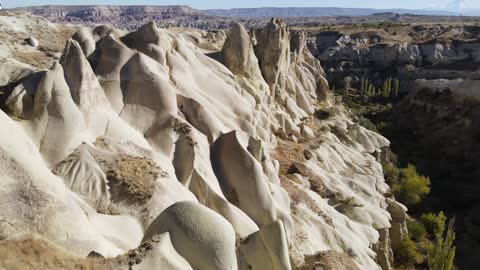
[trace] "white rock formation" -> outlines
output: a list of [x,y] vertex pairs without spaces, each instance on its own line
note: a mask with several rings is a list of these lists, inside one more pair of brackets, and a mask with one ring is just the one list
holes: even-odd
[[40,45],[39,44],[38,40],[33,37],[28,37],[30,38],[26,39],[26,41],[28,44],[29,45],[35,48],[36,48]]
[[[256,32],[254,43],[241,25],[234,25],[225,41],[220,62],[205,54],[206,34],[198,31],[166,31],[151,22],[134,32],[123,33],[110,27],[82,28],[67,44],[61,59],[48,70],[37,73],[9,89],[6,107],[15,121],[0,113],[0,123],[9,133],[0,133],[1,205],[9,206],[1,218],[0,235],[5,238],[31,233],[43,236],[70,251],[85,255],[93,250],[110,257],[126,252],[140,244],[143,235],[144,242],[160,237],[159,245],[137,269],[159,266],[168,269],[249,269],[290,269],[290,257],[295,265],[302,265],[305,256],[331,250],[348,254],[361,269],[380,269],[391,257],[388,243],[391,221],[386,195],[389,187],[384,182],[381,166],[373,156],[390,144],[386,139],[355,124],[330,95],[320,62],[311,55],[305,45],[305,33],[291,33],[281,20],[273,19],[264,30]],[[278,156],[282,144],[308,148]],[[319,120],[312,116],[319,108],[333,112],[328,120]],[[293,173],[282,171],[286,165],[292,165]],[[288,154],[299,155],[293,161]]]
[[146,231],[142,241],[147,241],[158,235],[169,233],[174,247],[190,264],[194,269],[205,270],[211,269],[228,270],[233,270],[237,269],[235,249],[235,236],[233,228],[230,223],[221,216],[213,211],[197,203],[187,202],[179,202],[166,209],[149,227]]

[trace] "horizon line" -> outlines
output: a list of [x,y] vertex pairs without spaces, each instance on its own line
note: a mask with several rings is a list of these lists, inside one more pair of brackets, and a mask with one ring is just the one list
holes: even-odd
[[[182,6],[187,7],[198,10],[221,10],[244,9],[256,9],[275,8],[279,9],[298,8],[319,8],[342,9],[371,10],[405,10],[428,11],[456,12],[458,12],[461,10],[451,11],[444,9],[415,8],[402,8],[398,7],[390,8],[360,7],[350,7],[328,6],[272,6],[250,7],[243,7],[221,8],[215,8],[199,9],[186,4],[170,5],[142,4],[144,5],[134,4],[117,5],[101,4],[98,5],[94,4],[88,4],[84,5],[70,4],[66,3],[64,4],[54,4],[42,5],[20,6],[16,6],[8,9],[20,8],[39,7],[54,7],[58,6],[81,7],[107,6],[118,7],[144,7],[148,6],[157,7],[178,7]],[[480,10],[480,8],[470,8],[462,10],[465,11]]]

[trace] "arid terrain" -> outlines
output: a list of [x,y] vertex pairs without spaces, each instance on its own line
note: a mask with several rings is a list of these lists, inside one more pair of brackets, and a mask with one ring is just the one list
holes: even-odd
[[197,10],[187,6],[40,6],[36,7],[17,8],[13,11],[26,12],[45,18],[54,23],[63,23],[87,26],[93,26],[101,24],[108,24],[120,29],[135,30],[149,21],[155,21],[161,28],[176,27],[186,27],[206,30],[229,29],[232,23],[239,22],[249,28],[262,28],[266,26],[272,17],[279,17],[286,21],[290,27],[298,27],[303,29],[342,25],[352,25],[355,29],[358,25],[373,24],[431,24],[435,23],[446,24],[474,24],[480,22],[480,12],[463,17],[453,12],[432,12],[417,10],[376,10],[370,9],[282,8],[235,9],[229,10]]
[[[0,239],[0,269],[68,269],[277,270],[302,269],[348,270],[443,269],[476,269],[480,239],[479,201],[480,109],[480,20],[476,17],[414,15],[391,12],[360,14],[356,16],[306,16],[283,16],[267,18],[271,14],[259,8],[257,16],[243,17],[244,10],[202,11],[185,6],[49,6],[0,11]],[[455,217],[454,228],[447,225]]]

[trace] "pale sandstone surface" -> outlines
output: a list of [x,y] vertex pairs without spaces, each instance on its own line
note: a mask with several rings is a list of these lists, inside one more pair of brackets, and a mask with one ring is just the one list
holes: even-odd
[[[110,27],[82,28],[67,43],[59,62],[5,89],[7,100],[0,115],[1,126],[10,132],[0,133],[1,167],[1,205],[8,205],[8,210],[1,213],[0,234],[3,240],[30,234],[42,236],[66,251],[84,257],[93,250],[109,258],[125,253],[152,240],[158,247],[146,253],[134,269],[151,269],[158,266],[168,269],[290,269],[290,265],[301,266],[306,258],[327,250],[346,253],[360,269],[389,269],[385,262],[391,260],[390,237],[392,218],[389,208],[388,187],[383,179],[382,168],[374,156],[390,145],[387,139],[354,123],[344,108],[333,99],[319,61],[306,49],[304,33],[291,33],[283,21],[274,18],[253,40],[241,25],[235,25],[228,35],[208,36],[223,45],[220,61],[206,55],[207,40],[200,31],[167,31],[150,22],[135,32],[124,33]],[[296,160],[287,160],[288,155],[278,155],[279,146],[284,142],[308,149],[308,159],[286,149],[286,154],[299,155]],[[330,110],[332,117],[320,121],[313,115],[317,109]],[[285,165],[294,171],[284,170]]]

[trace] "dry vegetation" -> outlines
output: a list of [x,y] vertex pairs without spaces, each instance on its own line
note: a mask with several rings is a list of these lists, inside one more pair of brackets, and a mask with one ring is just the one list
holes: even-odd
[[272,155],[272,158],[278,160],[280,164],[280,175],[287,175],[293,173],[295,170],[294,166],[294,162],[300,162],[305,161],[304,152],[305,148],[304,144],[297,143],[290,141],[278,138],[278,146],[275,151]]
[[[288,193],[291,200],[291,210],[294,215],[296,213],[298,205],[303,204],[323,218],[324,222],[334,227],[332,220],[304,190],[293,184],[294,181],[288,176],[299,172],[295,166],[295,162],[303,162],[307,161],[305,154],[306,149],[316,149],[321,142],[321,138],[318,138],[320,132],[320,120],[315,117],[308,122],[308,126],[312,128],[317,138],[309,139],[299,135],[298,142],[295,142],[277,137],[278,145],[274,152],[272,154],[272,158],[279,161],[280,165],[279,174],[282,186]],[[332,196],[331,192],[327,191],[320,183],[314,181],[314,179],[308,179],[311,186],[310,189],[324,198]],[[301,185],[303,183],[296,183]]]
[[[71,37],[76,30],[75,27],[60,25],[55,25],[55,27],[45,27],[33,24],[33,26],[31,25],[27,26],[26,32],[14,31],[7,29],[0,29],[0,44],[11,48],[13,58],[19,61],[30,65],[39,69],[46,69],[50,67],[55,56],[62,53],[67,40]],[[29,17],[24,14],[8,12],[4,12],[1,16],[8,16],[17,18],[24,21],[26,17],[33,20],[36,17]],[[39,42],[39,46],[36,49],[28,47],[26,41],[29,37],[33,37]]]
[[313,270],[317,269],[328,270],[358,270],[359,268],[355,263],[347,254],[333,251],[328,251],[324,252],[321,252],[315,255],[311,256],[307,256],[305,259],[305,264],[302,266],[295,269],[297,270]]
[[116,159],[114,164],[106,164],[109,168],[106,172],[107,178],[112,189],[119,192],[124,195],[133,202],[142,204],[152,197],[155,190],[155,181],[162,175],[167,175],[156,164],[155,162],[149,159],[141,157],[135,157],[121,154]]
[[84,258],[75,256],[65,252],[46,240],[35,237],[27,237],[27,238],[16,240],[4,240],[0,241],[0,269],[11,270],[123,270],[132,269],[132,266],[142,263],[143,259],[151,253],[159,239],[154,237],[152,240],[144,243],[137,248],[129,251],[125,254],[114,258],[106,259],[101,256]]
[[31,238],[27,238],[22,240],[6,240],[0,241],[0,269],[17,270],[28,270],[32,269],[39,270],[78,270],[76,269],[90,270],[99,269],[102,262],[99,260],[74,257],[74,256],[63,252],[53,245],[43,240]]
[[37,51],[28,52],[14,51],[12,57],[13,55],[13,58],[23,63],[26,63],[30,65],[39,69],[46,69],[50,67],[52,63],[51,59],[47,58],[44,53]]

